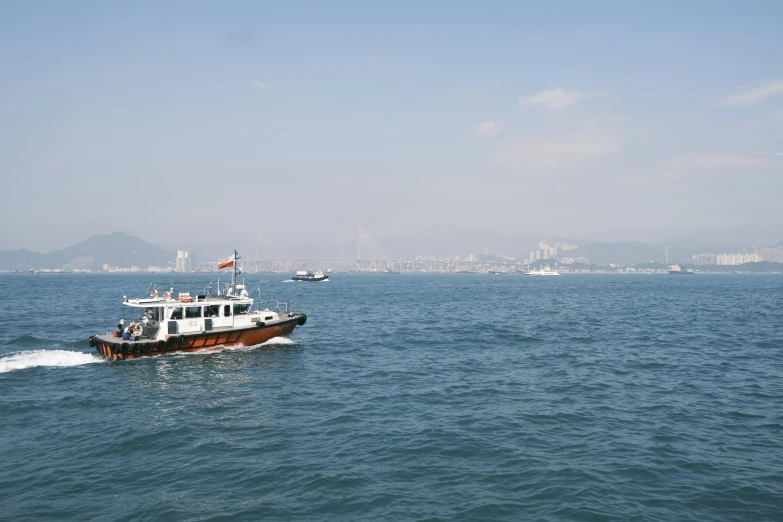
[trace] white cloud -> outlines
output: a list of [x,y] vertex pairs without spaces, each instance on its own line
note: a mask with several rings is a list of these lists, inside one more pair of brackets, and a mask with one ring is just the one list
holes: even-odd
[[567,135],[552,135],[521,137],[500,141],[495,150],[494,159],[499,162],[521,167],[526,167],[552,169],[580,163],[584,161],[605,157],[615,153],[619,150],[619,140],[613,136],[597,133],[574,133]]
[[765,83],[758,86],[727,97],[722,98],[719,102],[720,105],[733,106],[746,106],[755,105],[774,95],[783,94],[783,78],[775,81]]
[[474,126],[473,131],[480,135],[489,136],[495,135],[501,132],[505,127],[504,121],[485,121]]
[[260,80],[255,79],[253,80],[252,81],[252,85],[257,88],[260,89],[264,89],[268,87],[268,85],[260,81]]
[[519,98],[518,101],[520,105],[524,107],[539,106],[549,109],[558,110],[566,109],[581,99],[585,97],[584,93],[577,90],[567,90],[560,87],[542,91],[535,94]]

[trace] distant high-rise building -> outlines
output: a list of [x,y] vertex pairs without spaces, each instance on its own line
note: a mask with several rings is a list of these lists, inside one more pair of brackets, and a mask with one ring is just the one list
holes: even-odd
[[175,270],[181,272],[192,272],[195,268],[195,257],[192,252],[180,250],[177,253],[177,257],[175,265]]
[[669,247],[667,244],[664,249],[665,259],[665,263],[668,265],[670,262],[670,254]]

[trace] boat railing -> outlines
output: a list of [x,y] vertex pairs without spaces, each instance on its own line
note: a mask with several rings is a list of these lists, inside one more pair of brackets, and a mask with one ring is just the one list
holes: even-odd
[[294,313],[295,306],[294,302],[288,301],[277,301],[276,306],[279,316],[287,316]]

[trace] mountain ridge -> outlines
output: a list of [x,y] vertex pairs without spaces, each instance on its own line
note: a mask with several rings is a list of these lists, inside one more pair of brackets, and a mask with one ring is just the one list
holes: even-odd
[[0,269],[22,270],[31,269],[83,269],[98,270],[105,264],[113,266],[167,266],[174,261],[176,254],[163,248],[121,231],[109,234],[95,235],[71,246],[44,254],[23,249],[17,250],[0,250]]

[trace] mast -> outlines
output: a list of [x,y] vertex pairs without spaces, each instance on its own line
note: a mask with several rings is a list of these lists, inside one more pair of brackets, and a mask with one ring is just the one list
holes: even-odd
[[237,262],[240,257],[239,258],[238,253],[235,249],[234,252],[234,259],[232,277],[232,284],[231,282],[232,287],[234,287],[236,283],[237,267]]

